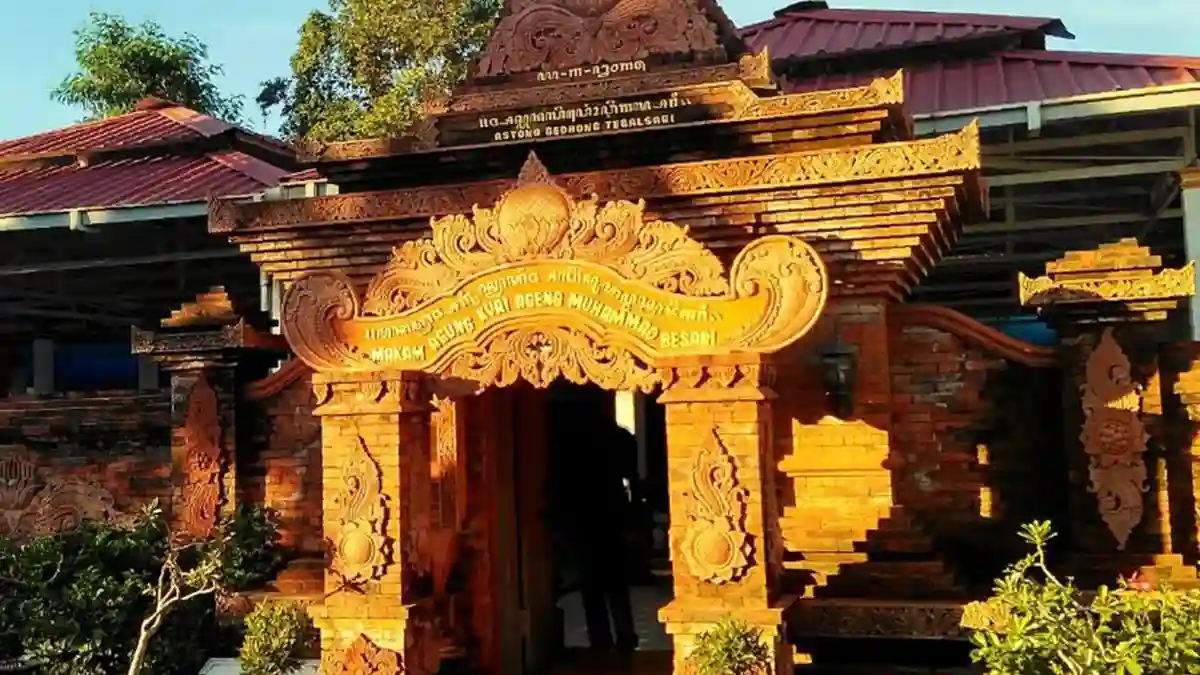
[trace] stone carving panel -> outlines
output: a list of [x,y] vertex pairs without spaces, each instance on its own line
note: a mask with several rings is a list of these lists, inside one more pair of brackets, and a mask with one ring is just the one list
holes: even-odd
[[354,445],[354,451],[347,456],[342,469],[342,486],[334,500],[339,526],[335,541],[333,568],[347,584],[361,583],[377,578],[382,572],[387,560],[387,541],[384,535],[385,503],[382,493],[380,469],[368,452],[365,440],[359,436]]
[[690,469],[690,486],[685,496],[689,503],[680,551],[691,574],[700,580],[716,584],[723,584],[738,580],[749,567],[753,544],[744,529],[747,505],[748,491],[738,483],[735,462],[721,441],[716,430],[711,428],[704,434],[701,447],[693,458]]
[[216,525],[221,497],[220,475],[222,471],[221,430],[219,419],[219,405],[217,395],[205,376],[201,375],[194,384],[188,396],[185,423],[182,431],[184,439],[183,465],[184,479],[182,493],[182,530],[191,536],[204,538],[211,535]]
[[360,634],[344,651],[326,656],[322,664],[322,675],[399,675],[404,672],[403,664],[399,653],[376,646],[367,636]]
[[815,323],[830,291],[826,270],[813,248],[791,236],[766,236],[751,243],[737,256],[727,277],[719,259],[676,224],[643,219],[644,203],[599,203],[595,198],[577,201],[558,187],[535,156],[531,156],[515,189],[503,196],[494,208],[476,208],[472,217],[454,215],[432,221],[432,238],[403,244],[361,298],[350,279],[337,273],[319,273],[296,280],[285,299],[283,330],[298,356],[317,370],[370,372],[387,369],[424,372],[470,380],[485,385],[506,385],[521,377],[541,387],[559,377],[617,388],[650,389],[658,383],[654,362],[660,358],[741,351],[751,353],[773,352],[803,336]]
[[641,60],[657,55],[708,54],[720,49],[718,30],[694,0],[513,0],[506,15],[502,17],[476,67],[476,78],[489,78],[538,71],[557,71],[604,63],[623,63]]
[[20,537],[45,535],[75,527],[85,520],[109,520],[118,516],[113,495],[97,483],[77,478],[58,479],[52,476],[44,476],[35,458],[29,453],[0,453],[0,535]]
[[1097,495],[1099,514],[1117,541],[1118,549],[1123,550],[1132,531],[1143,518],[1143,495],[1148,489],[1148,476],[1144,456],[1149,436],[1140,417],[1142,402],[1141,388],[1132,380],[1130,362],[1115,339],[1112,328],[1107,328],[1087,360],[1085,380],[1081,387],[1084,421],[1080,438],[1089,461],[1090,491]]

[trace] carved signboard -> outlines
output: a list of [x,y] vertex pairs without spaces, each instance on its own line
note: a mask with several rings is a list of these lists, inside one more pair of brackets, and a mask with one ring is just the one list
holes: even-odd
[[828,295],[827,274],[815,251],[799,238],[767,235],[751,243],[737,256],[727,277],[719,259],[675,224],[644,220],[642,203],[575,201],[555,183],[532,155],[517,186],[492,209],[476,208],[472,217],[452,216],[433,221],[433,238],[403,245],[361,298],[349,278],[332,272],[303,277],[290,288],[284,304],[283,330],[297,355],[319,371],[411,370],[457,377],[487,384],[509,384],[519,376],[542,387],[560,376],[626,388],[655,386],[654,364],[659,358],[732,352],[773,352],[793,342],[814,326]]

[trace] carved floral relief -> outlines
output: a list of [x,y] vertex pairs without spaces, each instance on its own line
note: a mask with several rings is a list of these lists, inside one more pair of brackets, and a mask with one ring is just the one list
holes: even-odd
[[339,526],[335,536],[333,568],[349,584],[362,583],[378,577],[387,563],[386,539],[384,535],[385,503],[381,488],[381,474],[378,466],[368,453],[365,440],[359,437],[345,460],[342,470],[342,485],[334,500]]
[[346,649],[339,653],[327,655],[322,664],[322,675],[399,675],[405,671],[400,655],[394,651],[379,647],[365,635],[360,634]]
[[0,454],[0,536],[44,535],[74,527],[84,520],[108,520],[118,516],[113,495],[101,486],[93,482],[77,478],[43,477],[33,456],[25,453],[12,452]]
[[185,423],[182,431],[184,439],[183,465],[184,479],[182,491],[182,528],[189,535],[202,538],[211,535],[217,521],[221,495],[220,475],[222,470],[221,433],[217,393],[202,374],[196,381],[189,393]]
[[688,504],[684,532],[680,546],[680,551],[691,575],[703,581],[716,584],[730,583],[739,579],[749,567],[753,544],[744,529],[747,505],[748,490],[737,482],[735,461],[721,441],[715,429],[709,429],[690,466],[690,485],[685,495]]
[[1144,456],[1149,436],[1140,417],[1142,402],[1142,388],[1131,379],[1131,364],[1114,337],[1112,328],[1107,328],[1087,360],[1085,380],[1081,387],[1084,422],[1080,438],[1089,461],[1090,491],[1096,495],[1099,514],[1115,538],[1119,550],[1124,550],[1131,532],[1144,517],[1143,495],[1148,489],[1148,476]]
[[795,236],[761,237],[741,250],[727,276],[721,261],[683,228],[668,222],[644,220],[644,203],[576,201],[560,188],[532,154],[515,189],[505,194],[493,208],[476,207],[471,217],[454,215],[432,221],[433,237],[403,244],[361,297],[350,278],[333,272],[303,276],[292,285],[284,302],[283,331],[298,356],[319,371],[410,370],[503,387],[521,378],[541,387],[560,377],[620,389],[651,389],[659,382],[654,361],[663,356],[774,351],[800,338],[814,325],[829,294],[828,274],[814,249]]
[[720,48],[717,29],[694,0],[514,0],[508,4],[509,10],[500,20],[487,47],[478,62],[476,77],[486,78],[544,70],[559,70],[604,63],[619,63],[645,59],[654,55],[669,54],[711,53]]

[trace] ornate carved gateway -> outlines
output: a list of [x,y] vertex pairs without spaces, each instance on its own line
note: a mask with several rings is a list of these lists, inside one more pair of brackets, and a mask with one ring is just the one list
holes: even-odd
[[688,235],[685,227],[644,218],[644,204],[622,201],[600,204],[596,198],[576,202],[556,184],[532,154],[516,187],[490,208],[475,207],[473,217],[451,216],[433,221],[433,237],[403,244],[360,299],[352,281],[339,273],[316,273],[296,281],[284,302],[283,331],[299,357],[319,371],[416,371],[504,387],[521,378],[542,387],[561,377],[577,383],[592,382],[613,389],[653,389],[661,379],[656,367],[661,358],[734,352],[769,353],[789,345],[813,327],[827,298],[829,285],[823,265],[812,247],[795,237],[771,236],[757,239],[738,254],[727,277],[719,258]]
[[[404,138],[357,141],[310,149],[311,164],[340,188],[337,196],[213,205],[209,230],[226,234],[286,287],[281,329],[295,355],[311,368],[322,433],[324,532],[329,550],[323,602],[314,607],[327,670],[432,673],[445,658],[466,658],[484,672],[517,672],[551,621],[516,596],[513,565],[541,566],[505,527],[498,506],[518,490],[533,491],[543,439],[512,421],[538,415],[525,396],[560,379],[614,390],[656,392],[666,410],[674,600],[660,611],[681,666],[695,635],[730,614],[763,628],[780,674],[793,667],[785,620],[797,588],[786,586],[777,447],[775,420],[775,360],[780,351],[815,351],[804,336],[837,331],[840,319],[823,316],[829,303],[884,303],[901,297],[953,242],[960,217],[980,215],[978,129],[913,141],[898,75],[840,91],[777,95],[768,54],[750,54],[712,0],[512,0],[463,88],[447,101],[430,102],[427,117]],[[540,519],[534,507],[513,507],[514,518]]]

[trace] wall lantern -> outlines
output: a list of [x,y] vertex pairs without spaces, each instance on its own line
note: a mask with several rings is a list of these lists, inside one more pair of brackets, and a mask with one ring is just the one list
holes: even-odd
[[827,345],[820,351],[821,374],[827,395],[831,401],[834,412],[843,419],[849,417],[854,411],[854,389],[857,377],[858,355],[856,348],[839,337]]

